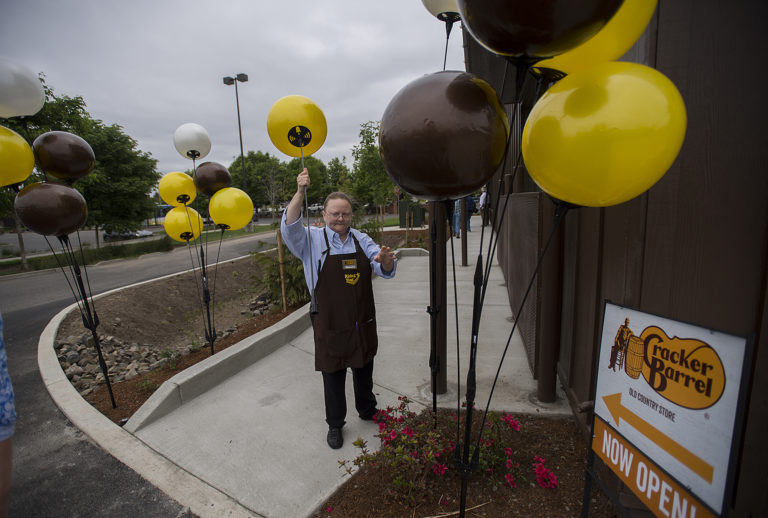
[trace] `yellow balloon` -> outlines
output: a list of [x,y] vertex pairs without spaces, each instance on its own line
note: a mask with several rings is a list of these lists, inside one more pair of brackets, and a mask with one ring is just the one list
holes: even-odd
[[22,183],[28,178],[34,168],[35,162],[34,155],[30,146],[22,137],[12,130],[6,127],[0,126],[0,187]]
[[677,88],[666,76],[651,68],[638,64],[622,62],[607,62],[572,74],[562,79],[546,92],[533,107],[523,130],[522,150],[526,168],[542,190],[557,199],[581,206],[610,206],[629,200],[646,191],[662,177],[673,163],[683,143],[687,120],[684,102]]
[[164,222],[164,227],[167,234],[176,241],[185,242],[191,241],[199,237],[202,232],[203,226],[203,221],[198,212],[189,207],[179,206],[172,209],[166,214]]
[[617,60],[627,52],[642,34],[649,22],[656,8],[657,0],[625,0],[616,13],[597,34],[579,46],[552,58],[540,61],[532,69],[534,73],[541,73],[546,76],[550,69],[568,74],[602,62]]
[[230,230],[236,230],[242,228],[250,222],[253,216],[253,204],[251,198],[243,191],[239,189],[231,187],[227,187],[219,190],[211,197],[209,204],[209,211],[211,218],[217,226],[217,227]]
[[294,157],[309,156],[319,149],[325,141],[327,133],[327,126],[325,116],[318,106],[309,98],[298,95],[290,95],[277,100],[269,111],[267,118],[267,130],[272,143],[284,154]]
[[176,207],[190,204],[195,198],[197,193],[194,181],[189,175],[181,172],[171,172],[166,174],[161,178],[158,186],[158,190],[161,197],[167,204],[172,205]]

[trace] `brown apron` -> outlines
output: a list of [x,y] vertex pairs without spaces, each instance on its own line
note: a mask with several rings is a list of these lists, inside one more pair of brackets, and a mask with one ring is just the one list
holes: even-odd
[[315,346],[315,367],[317,371],[329,373],[348,368],[361,368],[374,358],[378,345],[375,315],[375,307],[372,286],[372,271],[370,261],[351,232],[347,237],[353,239],[355,246],[355,253],[330,255],[327,233],[323,232],[326,242],[325,261],[318,273],[315,296],[317,301],[318,310],[313,319]]

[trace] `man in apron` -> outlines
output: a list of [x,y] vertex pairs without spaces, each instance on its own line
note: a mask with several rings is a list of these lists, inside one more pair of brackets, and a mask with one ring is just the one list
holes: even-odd
[[360,419],[372,420],[376,411],[376,399],[373,393],[373,361],[378,343],[372,283],[372,274],[391,279],[395,275],[396,262],[394,254],[387,246],[379,247],[368,235],[350,227],[352,212],[351,200],[345,193],[333,192],[326,198],[322,214],[326,227],[309,227],[310,237],[301,222],[302,208],[309,181],[308,171],[304,169],[297,178],[297,191],[286,208],[281,223],[282,237],[290,251],[303,262],[307,285],[315,294],[317,312],[312,315],[315,345],[315,370],[321,371],[323,378],[326,420],[329,427],[327,442],[331,448],[338,449],[343,445],[342,427],[345,423],[346,411],[345,381],[347,368],[352,369],[355,407]]

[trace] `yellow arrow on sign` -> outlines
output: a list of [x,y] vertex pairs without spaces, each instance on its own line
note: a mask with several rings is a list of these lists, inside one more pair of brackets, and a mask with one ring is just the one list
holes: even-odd
[[714,468],[696,455],[650,424],[621,404],[621,392],[602,397],[618,429],[620,419],[622,419],[704,479],[711,484],[713,477]]

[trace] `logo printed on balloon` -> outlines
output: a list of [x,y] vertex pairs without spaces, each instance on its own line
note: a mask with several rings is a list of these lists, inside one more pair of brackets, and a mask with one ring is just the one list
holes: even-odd
[[297,147],[301,147],[305,146],[310,143],[312,138],[311,131],[307,128],[301,125],[292,127],[288,134],[288,139],[291,144]]

